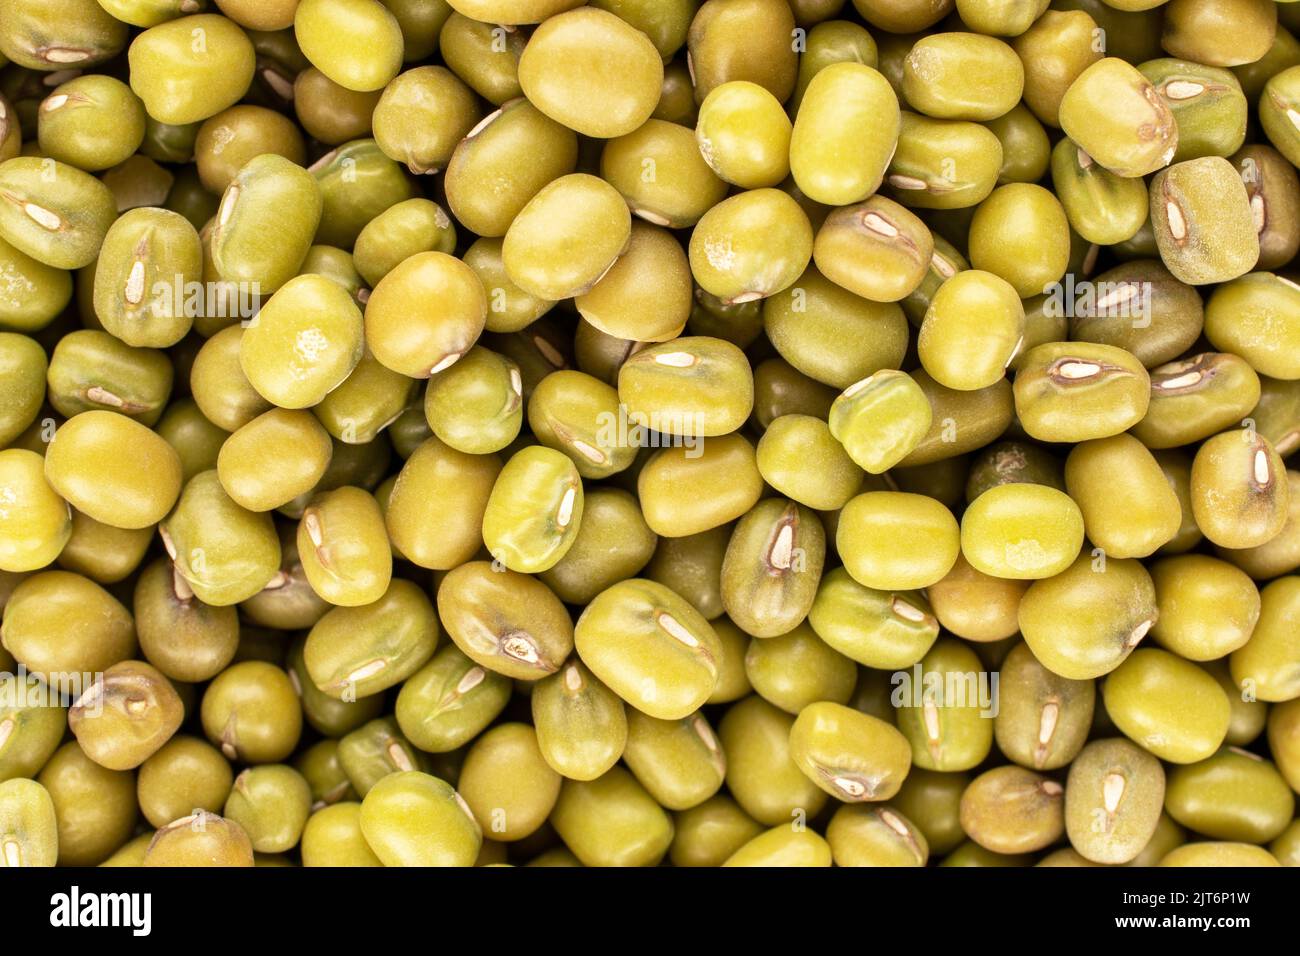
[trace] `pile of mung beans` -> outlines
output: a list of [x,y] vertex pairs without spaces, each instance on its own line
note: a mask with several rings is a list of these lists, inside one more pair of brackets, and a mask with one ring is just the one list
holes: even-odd
[[1300,471],[1286,467],[1300,448],[1300,2],[1264,0],[0,0],[0,866],[650,866],[1300,866]]

